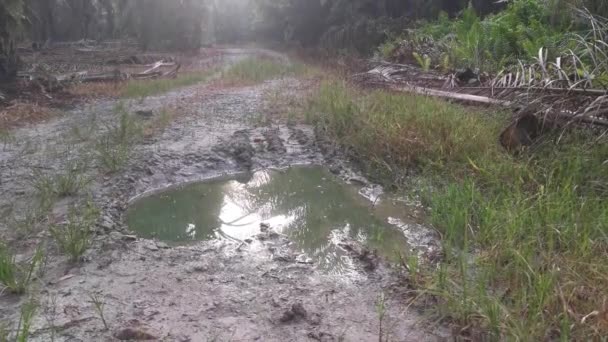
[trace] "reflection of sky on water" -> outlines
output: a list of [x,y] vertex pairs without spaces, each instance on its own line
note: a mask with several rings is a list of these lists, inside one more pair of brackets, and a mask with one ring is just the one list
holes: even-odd
[[345,258],[346,254],[336,243],[345,238],[353,239],[390,253],[405,246],[405,239],[401,233],[386,223],[385,219],[374,216],[369,204],[357,194],[357,190],[334,179],[332,175],[320,168],[293,168],[283,172],[258,172],[245,180],[214,181],[190,185],[141,200],[135,203],[129,211],[128,220],[130,228],[139,231],[141,235],[179,243],[189,241],[222,238],[244,240],[260,233],[260,223],[266,223],[275,231],[289,236],[295,251],[310,257],[320,268],[339,274],[346,272],[352,267],[350,258]]

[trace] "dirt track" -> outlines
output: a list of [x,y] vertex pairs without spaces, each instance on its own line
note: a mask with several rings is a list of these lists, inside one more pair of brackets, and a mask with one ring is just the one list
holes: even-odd
[[[137,145],[126,169],[113,176],[103,176],[94,164],[86,172],[94,179],[90,186],[93,201],[102,211],[93,247],[86,253],[86,262],[77,266],[70,265],[52,244],[48,244],[48,261],[39,285],[30,292],[41,304],[31,329],[33,341],[99,341],[126,337],[127,332],[146,332],[158,340],[171,341],[378,341],[379,324],[376,304],[381,293],[387,294],[384,330],[390,341],[435,341],[445,334],[426,331],[420,316],[405,309],[400,297],[392,294],[396,279],[381,261],[374,272],[366,272],[354,254],[352,261],[358,271],[342,278],[319,273],[313,265],[285,262],[275,256],[293,253],[287,240],[279,235],[263,234],[247,245],[232,241],[201,242],[193,246],[170,248],[163,243],[133,237],[123,222],[123,215],[130,200],[146,193],[173,185],[251,169],[282,168],[297,164],[327,164],[312,127],[279,125],[255,127],[262,110],[265,92],[279,90],[297,93],[303,84],[295,79],[281,79],[254,86],[222,88],[200,84],[158,96],[124,103],[130,112],[144,113],[139,120],[149,120],[169,105],[180,113],[163,132]],[[22,216],[30,207],[34,197],[31,181],[32,170],[56,171],[61,169],[65,155],[85,157],[91,153],[87,140],[103,133],[105,124],[116,119],[114,111],[116,101],[104,100],[81,106],[56,119],[16,130],[13,134],[14,139],[0,150],[0,206]],[[20,304],[27,298],[0,295],[0,321],[18,322]],[[15,244],[25,259],[39,242],[49,240],[47,230],[42,230]],[[68,205],[80,198],[72,197],[61,201],[54,206],[52,221],[61,222],[66,219]],[[97,294],[105,302],[104,315],[110,330],[105,329],[91,301],[91,294]],[[83,129],[97,123],[83,141],[74,138],[74,126]],[[225,50],[226,60],[235,60],[248,54],[242,50]],[[0,235],[15,238],[8,225],[3,224]],[[343,163],[334,161],[339,172],[348,172]]]

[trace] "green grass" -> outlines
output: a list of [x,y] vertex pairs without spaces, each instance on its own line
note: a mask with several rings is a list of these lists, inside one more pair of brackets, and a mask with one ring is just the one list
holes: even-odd
[[44,173],[37,169],[34,170],[34,174],[33,185],[36,190],[38,198],[41,204],[49,202],[52,202],[53,198],[59,198],[73,196],[78,194],[89,184],[90,180],[85,174],[88,164],[83,160],[75,160],[65,160],[60,171],[54,174],[50,174]]
[[32,322],[38,308],[38,305],[35,300],[31,299],[22,305],[20,318],[16,332],[15,341],[18,342],[27,342],[29,338]]
[[438,302],[432,308],[439,317],[446,318],[466,328],[466,332],[479,339],[534,340],[560,339],[565,340],[591,340],[608,335],[606,320],[608,312],[608,265],[605,261],[608,253],[608,138],[591,137],[589,132],[569,131],[557,146],[549,137],[532,151],[526,151],[515,158],[499,148],[497,138],[504,121],[490,115],[430,98],[378,91],[362,93],[339,82],[323,84],[311,100],[307,111],[309,120],[346,150],[372,178],[386,185],[397,187],[415,183],[429,185],[421,190],[425,204],[430,207],[429,220],[442,234],[444,257],[437,268],[427,269],[417,263],[415,272],[420,292],[434,297]]
[[32,280],[35,271],[40,264],[43,258],[43,253],[41,248],[37,249],[34,255],[28,262],[22,263],[17,262],[14,255],[10,252],[7,246],[0,242],[0,294],[4,291],[17,294],[22,294],[26,292]]
[[236,63],[222,73],[221,79],[226,82],[241,84],[260,83],[271,79],[288,76],[313,76],[316,72],[314,69],[302,63],[292,63],[275,60],[270,58],[256,57],[250,57]]
[[209,79],[209,77],[214,73],[214,69],[209,71],[185,73],[179,74],[177,78],[169,79],[143,80],[138,81],[134,80],[129,81],[122,93],[123,98],[143,98],[168,92],[174,89],[188,86],[203,82]]
[[68,215],[68,222],[62,226],[56,225],[50,228],[51,234],[61,251],[70,257],[70,261],[75,262],[79,261],[90,245],[91,241],[92,230],[99,214],[99,210],[90,204],[79,208],[71,208]]
[[470,114],[464,108],[431,98],[377,91],[365,95],[341,82],[325,82],[313,97],[307,110],[308,120],[313,122],[335,140],[367,171],[374,176],[375,180],[387,185],[398,185],[399,181],[405,179],[412,168],[439,170],[448,169],[455,165],[460,166],[469,162],[469,158],[477,158],[489,155],[497,155],[500,151],[496,145],[497,138],[501,125],[499,119]]
[[127,164],[133,149],[134,144],[137,143],[143,134],[143,129],[133,116],[123,106],[119,106],[115,109],[117,117],[117,122],[108,125],[106,134],[100,136],[94,145],[95,156],[100,166],[107,172],[114,173],[120,170]]
[[6,323],[2,322],[0,322],[0,342],[8,342],[9,340],[9,335],[10,331],[8,326]]

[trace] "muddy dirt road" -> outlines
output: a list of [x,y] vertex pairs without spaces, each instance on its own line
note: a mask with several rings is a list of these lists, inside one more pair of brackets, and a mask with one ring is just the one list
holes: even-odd
[[[298,79],[285,78],[254,86],[222,87],[200,84],[142,100],[129,100],[122,104],[142,122],[152,120],[168,107],[179,113],[165,129],[137,144],[124,170],[109,176],[99,170],[91,145],[117,120],[116,101],[106,100],[86,104],[48,121],[15,130],[0,149],[0,206],[5,217],[0,233],[19,252],[18,259],[27,259],[41,242],[45,242],[47,256],[43,272],[27,295],[17,297],[4,292],[0,297],[0,321],[16,324],[19,320],[19,307],[32,296],[39,304],[31,329],[31,341],[100,341],[123,340],[202,341],[379,341],[379,299],[384,292],[382,331],[389,341],[433,341],[445,338],[445,334],[435,327],[425,329],[423,318],[405,308],[403,300],[392,292],[397,280],[383,262],[372,260],[376,265],[372,270],[353,253],[352,263],[357,271],[345,276],[328,275],[316,269],[314,264],[296,263],[288,238],[270,230],[254,237],[250,243],[226,240],[200,242],[186,246],[170,247],[163,242],[136,238],[124,223],[124,213],[130,201],[147,193],[173,185],[244,171],[312,164],[324,165],[326,161],[311,126],[278,124],[257,127],[266,92],[279,90],[297,95],[303,85]],[[86,174],[91,181],[81,194],[64,198],[54,204],[51,217],[25,233],[15,230],[12,223],[25,220],[38,196],[34,186],[37,173],[62,172],[67,157],[89,160]],[[85,261],[78,265],[70,264],[53,243],[46,227],[67,220],[69,205],[89,197],[101,211],[92,247],[85,253]],[[224,50],[225,61],[235,61],[253,52],[241,50]],[[93,299],[103,302],[103,321]]]

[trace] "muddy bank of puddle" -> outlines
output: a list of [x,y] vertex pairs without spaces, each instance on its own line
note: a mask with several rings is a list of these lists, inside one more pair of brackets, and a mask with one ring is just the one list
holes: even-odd
[[388,200],[378,200],[373,203],[361,195],[361,188],[346,183],[322,167],[294,167],[284,170],[270,170],[221,178],[179,186],[136,200],[127,212],[127,225],[142,237],[159,239],[176,245],[200,240],[227,239],[243,242],[268,229],[287,236],[292,243],[292,248],[301,254],[298,260],[302,262],[314,262],[321,270],[338,274],[348,271],[350,262],[346,251],[339,246],[340,241],[354,240],[392,259],[409,250],[418,243],[419,234],[413,233],[408,227],[423,230],[422,226],[410,222],[411,208]]

